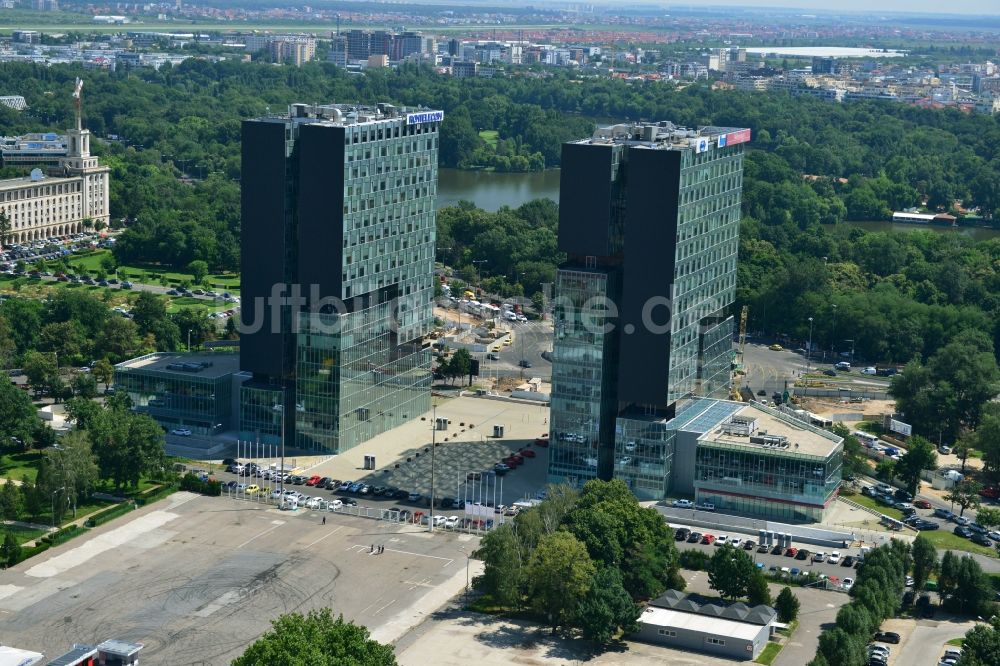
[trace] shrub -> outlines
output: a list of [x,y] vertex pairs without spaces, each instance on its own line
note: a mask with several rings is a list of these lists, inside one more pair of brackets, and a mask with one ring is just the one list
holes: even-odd
[[682,550],[679,555],[679,562],[681,567],[690,570],[694,570],[698,571],[707,570],[711,557],[706,553],[699,550]]

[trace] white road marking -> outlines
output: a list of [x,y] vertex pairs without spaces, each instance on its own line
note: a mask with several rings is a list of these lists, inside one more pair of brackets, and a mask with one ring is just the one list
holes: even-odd
[[384,609],[393,604],[396,600],[397,599],[393,599],[393,600],[389,602],[383,606],[373,613],[373,615],[377,615],[383,611]]
[[345,526],[340,526],[335,529],[329,532],[325,535],[317,539],[311,543],[304,547],[308,548],[316,544],[339,531]]
[[379,595],[379,596],[363,609],[362,608],[361,614],[364,614],[366,612],[373,606],[382,598],[382,595]]
[[[384,552],[391,552],[427,558],[442,560],[446,562],[445,567],[455,561],[454,559],[412,552],[393,549],[385,547]],[[354,548],[363,548],[363,545],[357,544],[351,547]]]
[[9,596],[11,596],[24,589],[23,587],[14,585],[0,585],[0,599],[3,599]]
[[256,539],[280,527],[283,521],[273,521],[278,523],[254,536],[244,542],[237,547],[238,550],[247,545]]

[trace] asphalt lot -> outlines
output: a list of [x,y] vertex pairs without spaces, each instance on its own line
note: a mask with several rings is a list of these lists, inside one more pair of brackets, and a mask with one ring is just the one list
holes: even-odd
[[[418,527],[330,514],[323,526],[319,514],[311,511],[281,512],[276,509],[181,492],[0,573],[0,633],[5,644],[42,652],[51,658],[69,649],[76,642],[95,643],[111,638],[142,642],[146,646],[141,655],[144,663],[227,664],[264,631],[278,614],[328,607],[369,628],[379,641],[393,641],[465,588],[467,576],[478,574],[474,565],[468,570],[467,556],[479,543],[473,535],[446,533],[431,535]],[[371,545],[385,545],[383,554],[370,554]]]

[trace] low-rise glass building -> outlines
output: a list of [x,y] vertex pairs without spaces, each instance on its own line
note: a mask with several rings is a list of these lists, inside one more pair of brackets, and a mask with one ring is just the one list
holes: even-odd
[[213,435],[232,428],[235,424],[233,417],[239,393],[239,386],[247,375],[239,374],[239,355],[231,351],[189,353],[153,353],[123,362],[115,366],[114,379],[116,391],[129,393],[135,411],[148,414],[166,429],[187,428],[195,434]]

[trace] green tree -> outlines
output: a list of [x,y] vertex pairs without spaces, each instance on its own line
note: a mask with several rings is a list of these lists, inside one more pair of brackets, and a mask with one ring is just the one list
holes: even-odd
[[975,616],[986,612],[994,594],[990,579],[983,571],[979,563],[968,555],[962,557],[957,566],[955,578],[955,587],[952,595],[945,600],[945,606],[951,611],[970,616]]
[[960,662],[963,666],[992,666],[1000,663],[1000,617],[995,616],[990,619],[989,624],[977,623],[966,635],[962,647],[962,654]]
[[456,378],[463,378],[468,376],[471,371],[472,363],[471,353],[464,349],[458,349],[452,355],[448,362],[445,374],[454,380]]
[[89,425],[89,429],[93,450],[96,455],[101,478],[112,480],[117,490],[127,483],[136,488],[143,474],[155,474],[165,468],[164,438],[162,428],[147,415],[137,414],[121,408],[107,408],[97,414]]
[[961,473],[964,474],[966,469],[967,460],[974,446],[974,435],[970,438],[965,438],[958,440],[952,448],[952,452],[962,461]]
[[42,494],[44,490],[34,483],[25,475],[21,479],[20,487],[24,503],[24,510],[32,519],[36,519],[41,514],[43,503],[43,499]]
[[939,569],[939,575],[937,581],[938,591],[943,599],[953,592],[957,584],[959,564],[959,558],[952,551],[948,550],[942,556]]
[[36,410],[30,398],[25,392],[8,382],[4,381],[0,385],[0,450],[7,447],[14,440],[22,442],[22,449],[31,443],[32,433],[36,430],[39,420]]
[[75,424],[77,429],[84,430],[88,429],[95,418],[102,411],[102,407],[97,403],[91,400],[80,397],[75,397],[67,401],[66,406],[66,414]]
[[641,612],[623,586],[621,574],[616,568],[602,567],[597,572],[584,599],[580,603],[577,622],[585,638],[600,644],[609,643],[619,631],[626,634],[634,632],[638,629],[638,618]]
[[213,329],[207,318],[207,309],[200,307],[180,309],[172,318],[179,331],[181,341],[188,343],[193,347],[197,347],[212,338]]
[[0,489],[0,518],[7,520],[17,520],[23,511],[24,505],[22,493],[20,487],[14,483],[13,479],[7,479]]
[[896,477],[896,471],[897,461],[890,458],[885,458],[876,464],[875,474],[876,478],[891,483]]
[[541,538],[530,559],[527,571],[528,597],[534,610],[544,617],[554,631],[561,626],[570,626],[578,616],[579,607],[589,591],[596,569],[583,543],[570,533],[559,531]]
[[108,274],[114,273],[117,267],[117,263],[111,253],[106,253],[101,257],[100,264],[102,269]]
[[957,483],[943,499],[952,502],[960,507],[960,516],[964,515],[964,511],[969,508],[978,508],[980,504],[981,500],[979,493],[982,489],[982,484],[973,480],[966,479]]
[[868,636],[852,634],[838,626],[831,630],[820,632],[818,651],[825,659],[828,666],[852,666],[865,663],[865,645],[867,644]]
[[82,501],[88,497],[97,484],[99,472],[88,433],[83,430],[75,430],[62,437],[57,445],[46,449],[45,454],[46,467],[49,471],[49,484],[51,488],[65,488],[68,497],[76,501]]
[[61,386],[61,382],[55,360],[52,354],[32,351],[26,354],[24,360],[23,367],[28,383],[35,391],[56,394]]
[[92,370],[94,377],[104,384],[106,389],[113,378],[114,368],[107,358],[100,358],[95,364]]
[[790,588],[786,586],[781,591],[776,598],[775,605],[779,620],[784,623],[788,623],[796,619],[799,611],[800,605],[799,601]]
[[976,522],[988,529],[991,529],[1000,526],[1000,509],[992,507],[980,507],[977,513]]
[[97,382],[91,373],[79,373],[73,378],[72,385],[73,392],[78,396],[85,399],[91,399],[97,396]]
[[615,567],[621,569],[624,587],[634,599],[653,598],[668,588],[682,590],[685,584],[683,578],[678,574],[679,560],[671,529],[654,508],[642,508],[624,481],[616,479],[608,482],[595,480],[586,483],[573,509],[565,517],[562,525],[586,545],[591,558],[604,566]]
[[937,454],[933,445],[923,437],[913,436],[910,441],[908,449],[895,464],[895,474],[911,494],[916,495],[919,489],[921,471],[937,469]]
[[747,591],[748,603],[753,606],[758,605],[771,605],[772,601],[770,592],[767,580],[761,572],[756,571],[752,577]]
[[708,572],[709,587],[719,592],[722,598],[730,601],[747,596],[756,570],[752,559],[745,550],[733,548],[727,544],[717,549],[712,557]]
[[12,566],[17,563],[21,553],[21,547],[19,543],[12,532],[8,528],[5,533],[2,545],[0,548],[0,557],[6,566]]
[[139,327],[140,333],[144,334],[153,330],[156,323],[167,320],[166,301],[150,292],[140,292],[132,308],[131,313],[133,317],[132,321]]
[[306,664],[318,666],[341,666],[345,664],[355,664],[367,666],[394,666],[396,662],[392,646],[372,640],[367,629],[352,622],[345,622],[342,615],[334,619],[329,608],[325,608],[318,611],[311,611],[304,616],[298,612],[282,615],[271,623],[273,628],[249,646],[243,654],[232,662],[232,666],[271,666],[275,664]]
[[188,271],[192,274],[194,284],[202,284],[208,275],[208,263],[202,260],[196,260],[189,263],[187,267]]
[[919,590],[923,589],[930,575],[936,571],[938,563],[938,557],[936,549],[932,543],[925,537],[922,534],[917,536],[913,543],[911,551],[913,564],[912,569],[912,573],[914,580],[914,589]]
[[529,553],[515,529],[516,522],[506,523],[488,533],[482,540],[479,547],[472,556],[484,562],[484,572],[473,581],[473,587],[492,596],[496,603],[504,607],[517,608],[521,607],[524,593],[524,578],[526,558]]

